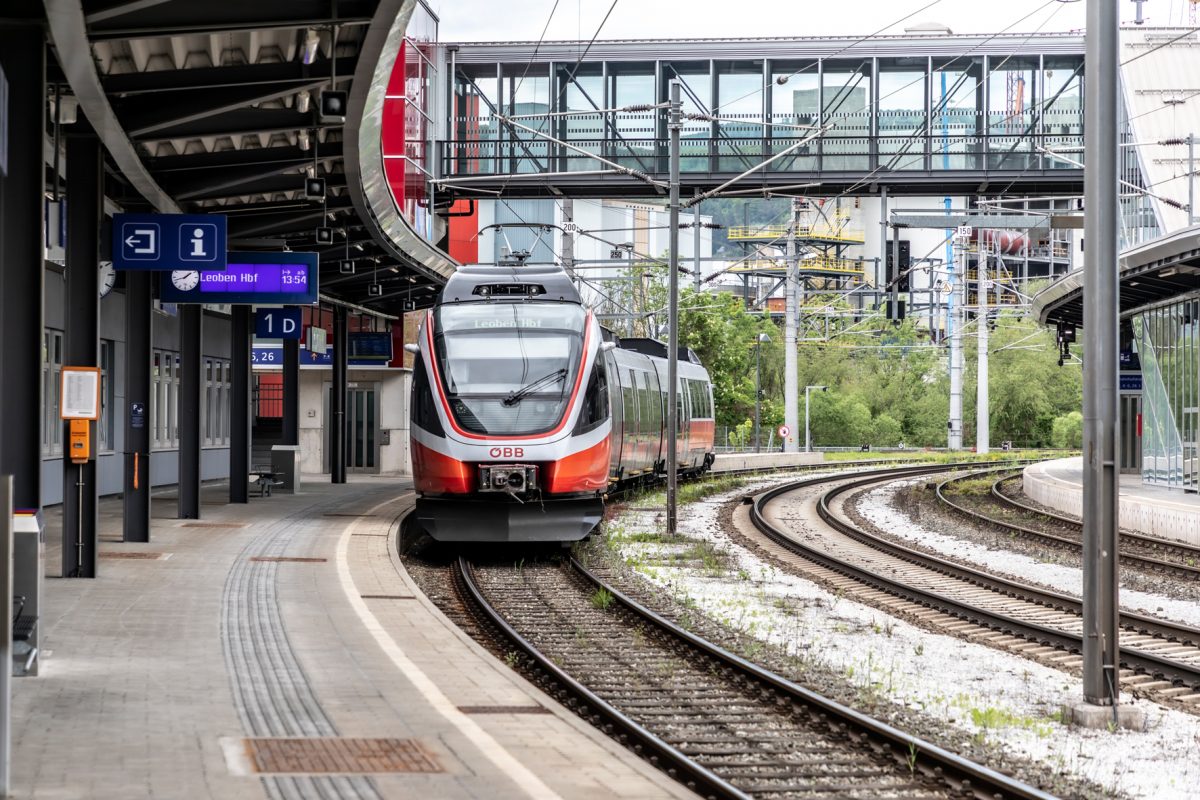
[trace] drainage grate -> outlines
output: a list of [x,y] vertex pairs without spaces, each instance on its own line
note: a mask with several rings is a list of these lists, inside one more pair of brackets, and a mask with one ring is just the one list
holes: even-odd
[[259,556],[254,556],[248,560],[255,562],[282,563],[323,563],[327,561],[327,558],[300,557],[281,557]]
[[99,552],[98,557],[102,559],[144,560],[160,560],[165,558],[166,554],[159,552],[136,551],[114,552]]
[[187,528],[242,528],[247,527],[247,523],[229,522],[190,522],[182,524],[180,527]]
[[496,706],[458,706],[458,710],[465,714],[548,714],[552,712],[543,706],[539,705],[509,706],[498,705]]
[[244,740],[246,755],[253,771],[262,774],[355,774],[378,773],[439,773],[444,771],[434,756],[418,740],[387,738],[250,738]]
[[399,595],[377,594],[362,594],[361,599],[402,600],[412,600],[417,598],[413,595]]

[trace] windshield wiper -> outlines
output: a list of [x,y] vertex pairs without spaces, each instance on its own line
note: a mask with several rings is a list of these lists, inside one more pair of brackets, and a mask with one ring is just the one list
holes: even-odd
[[566,368],[561,368],[526,385],[521,388],[514,391],[504,398],[502,402],[504,406],[511,406],[516,404],[524,397],[545,385],[565,378],[568,371]]

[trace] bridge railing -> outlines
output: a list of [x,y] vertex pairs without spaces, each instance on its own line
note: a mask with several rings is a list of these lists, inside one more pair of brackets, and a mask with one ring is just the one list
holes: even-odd
[[[787,153],[764,168],[764,173],[813,174],[829,172],[870,175],[885,172],[982,172],[1029,173],[1080,169],[1052,153],[1061,151],[1074,161],[1081,161],[1082,135],[1034,134],[1024,135],[839,136],[830,134],[795,147],[803,138],[730,137],[688,136],[681,141],[681,173],[735,175],[779,154]],[[528,174],[595,171],[606,167],[578,150],[586,151],[629,169],[660,176],[668,173],[668,141],[664,138],[626,136],[619,138],[571,138],[568,147],[519,130],[505,131],[494,125],[469,130],[469,137],[438,142],[443,176]],[[530,127],[550,130],[544,123],[540,126],[524,121]]]

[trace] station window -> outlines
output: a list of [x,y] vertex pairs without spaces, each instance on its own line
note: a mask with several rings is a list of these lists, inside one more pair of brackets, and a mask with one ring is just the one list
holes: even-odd
[[46,457],[62,456],[62,447],[63,425],[59,419],[59,398],[61,374],[63,363],[63,332],[46,328],[44,332],[42,368],[43,390],[42,443],[42,454]]
[[229,361],[220,359],[206,358],[204,362],[204,417],[203,426],[205,446],[213,447],[228,446],[230,437],[230,423],[229,406],[231,394],[231,366]]
[[177,448],[179,443],[177,415],[180,371],[178,354],[170,351],[154,350],[152,354],[151,379],[151,391],[152,449],[164,450]]
[[102,452],[112,452],[115,448],[113,413],[113,377],[115,350],[115,343],[110,340],[101,340],[99,352],[100,374],[101,379],[100,414],[97,424],[98,450]]

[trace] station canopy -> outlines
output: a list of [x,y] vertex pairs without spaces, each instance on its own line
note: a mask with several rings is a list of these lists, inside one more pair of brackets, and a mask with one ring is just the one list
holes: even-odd
[[[52,52],[47,74],[52,138],[56,121],[64,137],[90,123],[106,147],[105,192],[109,211],[212,213],[228,215],[230,250],[316,251],[321,256],[321,294],[326,297],[398,316],[413,301],[425,306],[442,280],[372,234],[367,207],[352,185],[357,147],[350,147],[359,120],[321,114],[322,91],[354,92],[356,82],[373,73],[403,2],[396,0],[45,0]],[[324,179],[324,196],[306,192],[306,178]],[[319,242],[318,228],[329,228],[333,242]],[[344,261],[354,261],[354,274],[342,273]]]

